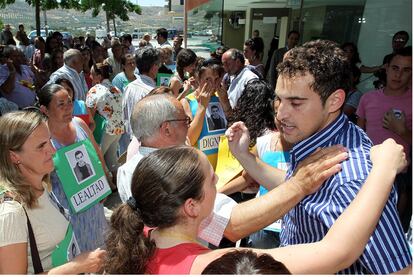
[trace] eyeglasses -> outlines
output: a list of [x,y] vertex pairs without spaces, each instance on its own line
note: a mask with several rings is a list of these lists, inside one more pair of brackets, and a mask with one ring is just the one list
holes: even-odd
[[190,117],[187,116],[183,119],[176,119],[166,120],[163,122],[172,122],[179,121],[183,121],[188,125],[186,126],[190,126],[190,125],[192,121]]

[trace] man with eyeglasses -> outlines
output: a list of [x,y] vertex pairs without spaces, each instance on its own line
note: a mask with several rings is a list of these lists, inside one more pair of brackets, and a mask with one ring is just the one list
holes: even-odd
[[136,154],[118,169],[117,181],[119,194],[122,202],[126,202],[131,195],[130,184],[132,175],[135,168],[138,163],[144,156],[157,149],[180,145],[184,145],[187,138],[187,133],[191,120],[185,113],[181,103],[173,97],[165,94],[160,94],[156,95],[150,95],[145,97],[136,104],[132,113],[130,124],[133,134],[141,144]]

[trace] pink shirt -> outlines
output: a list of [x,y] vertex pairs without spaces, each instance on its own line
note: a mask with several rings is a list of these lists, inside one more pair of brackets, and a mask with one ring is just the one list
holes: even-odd
[[409,155],[411,145],[403,140],[401,137],[389,130],[382,127],[382,121],[385,113],[391,109],[396,109],[404,112],[406,117],[406,125],[408,129],[412,130],[412,92],[410,88],[403,95],[397,96],[391,96],[385,95],[382,89],[365,93],[361,98],[356,114],[361,118],[366,120],[365,128],[367,134],[374,144],[379,144],[388,138],[393,138],[398,143],[404,146],[404,150],[407,156]]

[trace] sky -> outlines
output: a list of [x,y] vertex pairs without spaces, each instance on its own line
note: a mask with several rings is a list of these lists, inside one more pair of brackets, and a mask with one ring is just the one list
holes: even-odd
[[139,4],[141,6],[164,6],[166,2],[165,0],[129,0],[135,4]]

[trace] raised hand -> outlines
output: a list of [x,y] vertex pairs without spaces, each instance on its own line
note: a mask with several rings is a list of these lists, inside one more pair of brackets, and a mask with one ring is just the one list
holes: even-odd
[[300,190],[302,190],[305,195],[312,194],[318,190],[324,181],[341,170],[341,166],[340,163],[348,158],[347,149],[340,145],[333,146],[321,149],[319,148],[307,158],[300,162],[291,179]]
[[386,170],[390,170],[394,169],[397,174],[401,172],[406,168],[407,164],[406,156],[404,150],[403,146],[396,143],[393,139],[389,138],[381,144],[373,146],[370,151],[371,160],[374,166],[382,167]]

